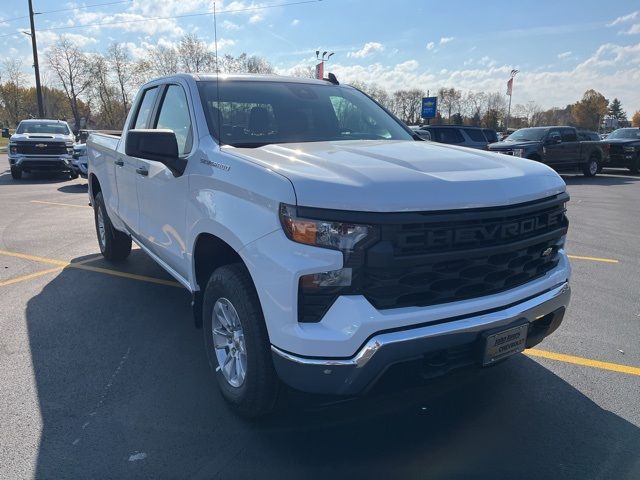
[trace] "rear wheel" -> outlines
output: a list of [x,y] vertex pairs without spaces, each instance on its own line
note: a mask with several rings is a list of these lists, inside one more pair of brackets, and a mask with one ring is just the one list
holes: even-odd
[[75,170],[71,170],[69,174],[71,179],[76,179],[80,176],[79,175]]
[[600,169],[599,158],[597,154],[592,154],[589,159],[587,163],[583,167],[583,172],[586,177],[593,177],[597,174]]
[[275,406],[279,389],[279,382],[272,363],[270,344],[262,311],[254,285],[245,266],[239,263],[220,267],[214,271],[208,283],[204,294],[203,317],[203,327],[205,346],[212,374],[216,379],[223,396],[236,412],[247,418],[256,418],[271,413]]
[[100,191],[95,197],[94,206],[94,217],[98,242],[101,252],[106,259],[112,261],[116,261],[123,260],[129,256],[132,244],[131,239],[128,235],[115,229],[112,224],[107,214],[102,194]]
[[20,168],[12,166],[10,169],[11,171],[11,175],[14,180],[18,180],[22,178],[22,171]]

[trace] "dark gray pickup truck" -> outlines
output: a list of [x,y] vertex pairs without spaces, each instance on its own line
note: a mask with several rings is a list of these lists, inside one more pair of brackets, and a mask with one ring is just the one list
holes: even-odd
[[601,170],[605,157],[600,141],[581,141],[577,130],[572,127],[558,126],[550,127],[536,127],[519,129],[501,142],[492,143],[487,147],[491,151],[516,156],[538,161],[548,165],[558,171],[582,171],[585,176],[591,177],[596,175]]

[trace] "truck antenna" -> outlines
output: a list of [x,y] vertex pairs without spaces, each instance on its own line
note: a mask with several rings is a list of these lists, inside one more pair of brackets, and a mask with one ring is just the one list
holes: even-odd
[[219,84],[219,78],[220,72],[219,68],[218,53],[217,30],[217,20],[216,3],[214,0],[213,5],[214,29],[214,37],[215,59],[216,81],[216,97],[217,122],[217,135],[220,148],[222,146],[221,125],[222,118],[220,101]]

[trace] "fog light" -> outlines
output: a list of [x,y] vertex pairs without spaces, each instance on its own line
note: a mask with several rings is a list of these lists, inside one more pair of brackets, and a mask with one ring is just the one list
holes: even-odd
[[303,288],[332,287],[338,287],[351,286],[352,278],[352,268],[343,268],[343,269],[327,272],[318,273],[307,275],[301,277],[301,284]]

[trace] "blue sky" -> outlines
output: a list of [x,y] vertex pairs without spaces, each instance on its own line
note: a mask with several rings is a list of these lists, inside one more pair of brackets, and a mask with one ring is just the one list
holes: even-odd
[[[336,52],[330,67],[342,80],[374,82],[390,90],[415,87],[433,91],[442,86],[450,86],[466,90],[503,91],[510,69],[517,68],[521,71],[516,80],[513,100],[515,104],[533,101],[547,107],[575,102],[587,88],[596,88],[608,98],[619,97],[629,114],[640,108],[640,2],[627,0],[608,2],[585,0],[569,2],[547,1],[458,0],[454,1],[404,0],[387,1],[327,0],[279,6],[296,0],[234,1],[217,1],[220,52],[236,54],[243,52],[264,56],[283,74],[298,66],[312,65],[316,48]],[[208,15],[140,21],[150,17],[172,17],[210,11],[214,2],[202,0],[139,0],[79,9],[73,7],[110,3],[118,0],[89,0],[83,1],[33,0],[36,12],[70,8],[67,12],[45,13],[36,17],[41,53],[60,35],[65,34],[88,51],[101,51],[114,41],[125,42],[134,56],[144,56],[150,46],[175,43],[183,34],[193,32],[208,42],[213,42],[213,17]],[[0,61],[10,57],[23,58],[27,72],[31,61],[29,37],[16,32],[28,28],[28,18],[0,23]],[[27,15],[27,0],[4,0],[0,17],[7,19]],[[81,28],[67,28],[118,21],[134,22]]]

